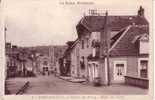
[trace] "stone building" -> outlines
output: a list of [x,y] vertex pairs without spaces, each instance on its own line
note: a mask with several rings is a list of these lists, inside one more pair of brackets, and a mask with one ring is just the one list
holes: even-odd
[[[106,13],[101,15],[95,10],[90,10],[90,11],[89,15],[87,15],[83,16],[79,22],[76,27],[78,36],[77,40],[73,43],[71,53],[72,57],[71,62],[71,75],[77,77],[81,78],[85,78],[91,82],[94,82],[95,79],[100,78],[102,84],[109,85],[107,84],[116,83],[121,83],[125,81],[124,75],[125,76],[139,77],[143,77],[147,78],[148,58],[149,53],[148,52],[149,48],[147,46],[149,42],[148,38],[149,36],[149,25],[144,15],[144,10],[141,6],[138,11],[137,15],[132,15],[130,16],[124,15],[119,16],[119,15],[115,16],[109,15],[108,15],[107,11]],[[146,48],[143,47],[146,46]]]

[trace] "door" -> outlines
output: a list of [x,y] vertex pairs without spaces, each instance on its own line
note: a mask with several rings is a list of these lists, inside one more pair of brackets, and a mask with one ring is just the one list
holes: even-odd
[[88,74],[89,80],[90,82],[94,81],[95,78],[99,77],[99,67],[98,63],[94,62],[96,63],[91,62],[93,63],[89,63],[88,66]]
[[77,72],[77,77],[80,77],[80,69],[79,71],[80,63],[79,65],[80,61],[80,58],[78,54],[77,59],[77,70],[76,74]]
[[91,64],[88,64],[88,78],[91,83],[93,81],[93,77],[92,68]]
[[124,82],[125,78],[124,77],[126,74],[126,61],[115,61],[114,64],[114,81],[117,82]]

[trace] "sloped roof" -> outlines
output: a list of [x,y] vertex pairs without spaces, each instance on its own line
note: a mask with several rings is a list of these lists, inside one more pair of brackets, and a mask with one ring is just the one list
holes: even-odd
[[111,38],[110,46],[113,46],[114,44],[118,39],[118,37],[119,39],[121,35],[125,32],[126,28],[124,28],[121,30]]
[[74,43],[74,41],[69,41],[66,43],[68,46],[72,46]]
[[90,31],[100,31],[103,27],[105,24],[105,16],[85,16],[80,22],[79,24],[81,24],[85,27]]
[[[108,26],[110,26],[110,29],[115,31],[115,30],[117,31],[129,25],[135,24],[136,25],[148,25],[148,21],[145,19],[146,18],[141,16],[135,15],[131,16],[108,16]],[[78,31],[81,28],[79,27],[84,27],[86,29],[91,32],[100,31],[104,28],[105,22],[105,16],[84,16],[79,22],[76,28],[77,28]],[[82,33],[80,32],[78,32],[78,35]]]
[[146,32],[145,34],[142,34],[135,36],[133,40],[132,39],[132,43],[136,43],[138,40],[147,41],[149,40],[149,36]]
[[109,23],[112,30],[117,30],[118,29],[119,30],[123,28],[123,27],[127,27],[126,26],[135,24],[136,25],[148,25],[148,21],[144,18],[146,17],[136,16],[138,15],[134,16],[109,16]]
[[120,40],[115,41],[115,44],[117,41],[117,43],[110,51],[110,56],[138,56],[139,54],[139,48],[138,44],[134,43],[133,44],[133,39],[140,35],[143,36],[144,34],[148,34],[149,36],[148,27],[139,27],[133,26],[131,27],[130,28]]
[[70,43],[69,44],[63,55],[63,57],[67,56],[75,46],[77,43],[79,39],[78,38],[74,41],[68,41],[67,44],[68,44],[68,42]]

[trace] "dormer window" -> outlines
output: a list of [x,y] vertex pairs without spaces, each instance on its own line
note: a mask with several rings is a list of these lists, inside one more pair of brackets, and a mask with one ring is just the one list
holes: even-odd
[[149,36],[146,32],[145,34],[135,36],[135,37],[132,41],[133,44],[138,44],[136,45],[134,46],[138,46],[139,50],[139,54],[149,54]]
[[139,40],[139,53],[142,54],[149,54],[149,38],[148,34],[144,34],[144,36],[143,34]]

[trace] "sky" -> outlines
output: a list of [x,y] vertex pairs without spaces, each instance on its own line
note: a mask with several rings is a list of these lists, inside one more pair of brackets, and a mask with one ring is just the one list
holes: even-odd
[[[76,27],[76,26],[79,21],[84,15],[84,13],[87,13],[89,9],[95,9],[101,11],[99,12],[104,12],[107,10],[109,15],[136,15],[140,5],[142,5],[145,10],[145,16],[148,20],[149,21],[151,10],[150,0],[6,0],[4,3],[4,9],[5,23],[5,27],[7,27],[6,36],[6,41],[16,45],[23,46],[27,46],[48,45],[65,45],[67,41],[72,41],[76,39],[77,38]],[[89,4],[62,4],[62,2],[70,2],[75,2],[73,3],[82,2],[89,2]]]

